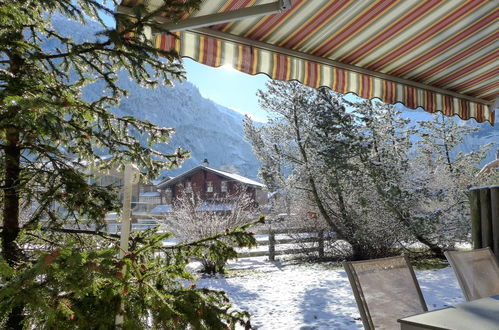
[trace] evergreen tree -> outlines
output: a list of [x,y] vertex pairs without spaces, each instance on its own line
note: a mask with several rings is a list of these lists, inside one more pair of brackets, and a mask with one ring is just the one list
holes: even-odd
[[[183,268],[190,254],[213,248],[203,243],[162,252],[163,258],[157,259],[163,237],[140,236],[124,260],[112,260],[116,250],[116,239],[100,232],[107,212],[119,209],[119,202],[112,187],[101,187],[92,183],[87,165],[92,164],[98,172],[130,162],[141,168],[143,179],[155,178],[162,169],[176,167],[187,155],[179,148],[175,154],[164,154],[154,149],[154,144],[167,142],[173,130],[129,117],[119,117],[109,112],[109,107],[118,105],[119,99],[129,93],[117,86],[117,72],[126,70],[132,79],[145,86],[169,85],[184,75],[178,53],[156,50],[147,38],[148,31],[167,33],[153,18],[168,12],[168,18],[174,20],[198,6],[200,0],[164,0],[160,6],[150,10],[147,0],[133,8],[133,17],[116,14],[110,8],[119,5],[118,1],[74,0],[1,0],[0,5],[0,199],[1,216],[0,326],[13,329],[46,327],[51,328],[111,328],[122,301],[126,316],[124,326],[133,329],[151,326],[161,328],[191,326],[195,328],[232,325],[246,315],[230,313],[224,294],[208,290],[187,290],[180,283],[188,277]],[[52,25],[53,15],[62,15],[81,24],[100,24],[100,31],[83,42],[72,39],[70,31],[56,31]],[[90,100],[83,97],[83,88],[90,83],[101,83],[103,92],[99,98]],[[95,224],[97,232],[63,228],[68,223]],[[224,233],[240,243],[251,243],[251,238],[237,230],[233,233]],[[104,22],[105,15],[120,21],[119,28],[107,26]],[[102,153],[113,155],[109,162],[99,161]],[[125,274],[120,272],[125,263],[129,271]],[[147,144],[140,143],[140,137],[147,137]],[[128,293],[128,300],[118,298]]]
[[405,233],[398,242],[412,243],[414,239],[426,245],[437,256],[443,258],[443,250],[421,224],[431,221],[432,216],[427,213],[421,212],[415,208],[427,194],[424,179],[415,173],[410,165],[414,156],[412,150],[414,146],[412,140],[417,131],[410,126],[410,120],[402,118],[401,113],[392,106],[383,105],[380,101],[376,101],[376,107],[366,106],[360,109],[366,124],[364,134],[370,138],[370,152],[361,156],[364,169],[369,178],[370,185],[375,189],[375,193],[379,198],[379,208],[385,208],[398,223],[399,227],[404,229],[399,233]]
[[[332,217],[336,218],[336,222],[343,225],[347,240],[352,246],[354,259],[361,259],[381,257],[393,254],[396,243],[403,237],[405,227],[393,215],[393,211],[386,203],[376,181],[385,184],[392,180],[390,172],[383,172],[388,166],[397,167],[402,164],[398,161],[403,153],[403,147],[388,138],[395,135],[391,108],[379,102],[364,101],[353,103],[338,97],[323,97],[327,100],[334,100],[329,106],[312,112],[312,116],[315,120],[316,149],[325,166],[316,173],[320,181],[327,184],[322,189],[323,200],[329,201],[329,209]],[[322,89],[321,94],[326,95],[331,93]],[[380,177],[381,172],[390,174]]]
[[259,127],[252,126],[248,119],[245,126],[247,138],[252,142],[256,154],[262,164],[259,176],[270,186],[291,192],[296,188],[305,191],[329,227],[352,246],[354,259],[360,259],[383,256],[390,252],[396,241],[397,231],[395,226],[389,224],[390,218],[378,212],[379,218],[372,214],[381,208],[370,198],[372,190],[362,171],[360,156],[368,152],[369,142],[363,134],[361,116],[353,110],[359,106],[346,101],[339,95],[325,89],[314,90],[295,82],[289,83],[275,81],[268,83],[266,92],[260,92],[261,104],[269,113],[269,120],[266,125]]
[[480,179],[476,177],[480,162],[484,160],[492,144],[484,145],[478,150],[467,153],[458,152],[458,148],[464,141],[467,136],[479,130],[480,128],[465,124],[453,118],[449,118],[440,113],[434,115],[431,121],[418,122],[420,128],[418,132],[420,139],[417,144],[416,155],[411,162],[411,169],[420,178],[420,185],[425,193],[420,196],[419,202],[414,204],[415,208],[414,212],[418,214],[426,214],[426,218],[421,218],[416,224],[433,242],[444,247],[453,247],[456,241],[469,241],[470,226],[469,217],[469,204],[468,191],[471,186],[480,186]]

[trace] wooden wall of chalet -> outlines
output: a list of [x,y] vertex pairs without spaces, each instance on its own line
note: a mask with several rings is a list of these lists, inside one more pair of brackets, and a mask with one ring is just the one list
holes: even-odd
[[[215,197],[222,198],[237,192],[237,187],[240,183],[232,181],[226,178],[205,170],[200,170],[174,184],[171,188],[171,195],[173,199],[178,197],[185,193],[190,181],[193,193],[199,194],[203,200],[208,200]],[[251,198],[256,202],[256,189],[251,186],[246,186],[246,192],[250,194]],[[227,193],[221,192],[222,183],[223,181],[227,182]],[[207,192],[208,182],[211,182],[213,187],[213,192]]]

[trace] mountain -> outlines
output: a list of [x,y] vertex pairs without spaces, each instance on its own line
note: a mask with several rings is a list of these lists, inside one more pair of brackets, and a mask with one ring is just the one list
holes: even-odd
[[[121,116],[132,115],[139,119],[146,120],[163,127],[174,127],[176,131],[168,145],[162,145],[157,148],[163,152],[173,152],[178,146],[191,151],[191,158],[184,162],[181,169],[175,170],[165,174],[172,176],[190,169],[200,164],[206,158],[209,162],[211,167],[218,168],[233,167],[237,169],[238,174],[251,178],[256,178],[258,170],[259,163],[253,153],[251,146],[244,138],[242,122],[244,115],[215,103],[201,96],[198,89],[188,81],[177,83],[174,88],[166,87],[160,87],[151,90],[139,86],[129,79],[126,74],[120,73],[119,85],[132,92],[128,98],[123,99],[119,107],[112,109],[114,113]],[[100,88],[95,88],[95,92],[99,93]]]
[[461,121],[463,125],[476,126],[480,127],[480,130],[466,137],[461,147],[461,150],[466,153],[478,149],[482,146],[489,143],[496,143],[489,152],[486,159],[482,162],[482,166],[487,163],[499,157],[499,111],[496,110],[495,127],[487,123],[478,123],[473,120],[465,121]]
[[[210,167],[236,169],[238,174],[254,179],[257,178],[259,163],[254,155],[250,144],[244,138],[242,123],[244,115],[202,97],[196,87],[189,82],[176,83],[174,87],[161,86],[154,89],[143,88],[130,79],[126,73],[120,71],[118,84],[123,88],[131,92],[129,97],[122,99],[120,106],[110,109],[114,113],[121,116],[130,115],[142,120],[147,120],[161,127],[174,127],[176,131],[169,143],[165,145],[160,145],[156,148],[164,153],[172,152],[178,147],[191,151],[191,158],[185,161],[180,169],[164,172],[163,175],[175,176],[198,165],[206,158],[210,162]],[[53,18],[53,25],[58,32],[72,38],[78,42],[95,40],[95,33],[101,29],[97,24],[89,24],[84,26],[63,16],[58,15]],[[98,82],[86,87],[84,91],[84,97],[88,100],[92,100],[103,94],[103,84]],[[43,45],[48,48],[54,48],[58,46],[56,41],[52,40]]]
[[[480,165],[480,167],[496,158],[496,154],[499,150],[499,111],[496,111],[495,126],[493,126],[487,122],[485,123],[477,123],[474,119],[466,120],[462,120],[457,116],[452,117],[459,125],[463,125],[471,127],[478,127],[481,129],[471,134],[465,138],[463,143],[457,146],[456,150],[453,150],[453,154],[460,152],[468,153],[479,149],[483,146],[489,143],[496,143],[489,151],[486,159],[484,159]],[[396,108],[401,111],[403,117],[411,120],[411,123],[417,123],[417,121],[432,120],[432,114],[421,110],[413,110],[406,108],[399,103]]]

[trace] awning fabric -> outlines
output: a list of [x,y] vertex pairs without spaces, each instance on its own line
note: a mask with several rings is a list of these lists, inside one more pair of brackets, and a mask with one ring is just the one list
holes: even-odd
[[[249,18],[202,28],[177,32],[178,39],[164,35],[156,35],[155,40],[157,48],[166,50],[174,48],[183,56],[213,67],[229,64],[238,70],[250,74],[264,73],[276,80],[297,80],[311,87],[326,86],[340,93],[352,92],[365,99],[378,98],[389,104],[400,102],[409,108],[423,107],[428,112],[440,111],[449,116],[457,115],[463,119],[475,118],[479,122],[494,122],[494,102],[499,96],[498,62],[499,48],[499,0],[291,0],[291,9],[275,14]],[[190,14],[190,18],[236,10],[271,2],[276,0],[204,0],[199,11]],[[131,7],[140,1],[136,0],[124,0],[122,5]]]

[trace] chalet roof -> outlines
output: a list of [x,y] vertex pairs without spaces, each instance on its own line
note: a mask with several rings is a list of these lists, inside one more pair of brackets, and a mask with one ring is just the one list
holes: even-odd
[[152,180],[151,183],[152,185],[156,186],[163,182],[165,180],[163,179],[155,179],[157,180]]
[[158,185],[158,188],[164,189],[175,184],[185,178],[190,176],[196,172],[200,170],[205,170],[228,179],[234,181],[247,185],[255,187],[262,188],[266,186],[261,183],[243,176],[236,174],[208,167],[203,165],[200,165],[196,167],[167,181]]
[[160,195],[160,193],[155,191],[151,192],[144,192],[139,194],[139,197],[159,197]]
[[169,213],[171,210],[171,205],[157,205],[157,206],[153,208],[150,212],[152,214]]

